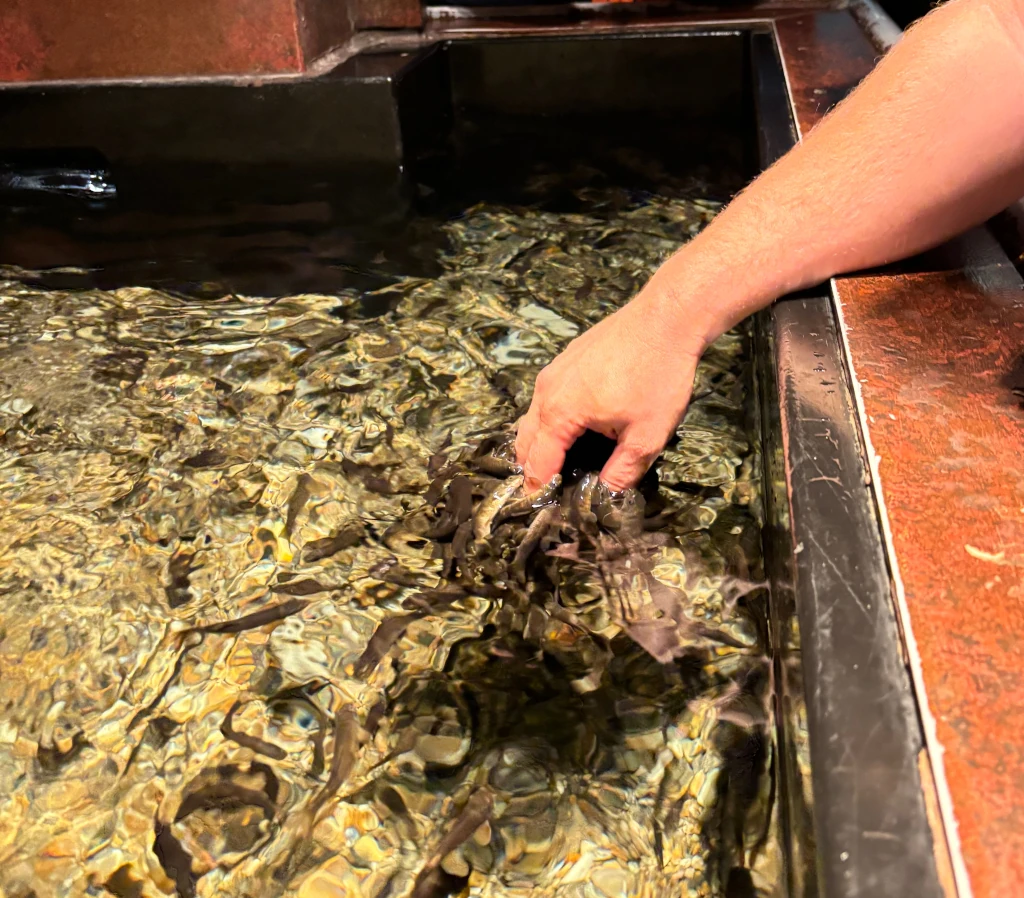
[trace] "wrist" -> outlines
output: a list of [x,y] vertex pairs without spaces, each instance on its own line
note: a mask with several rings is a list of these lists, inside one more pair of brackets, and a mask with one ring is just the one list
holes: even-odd
[[716,258],[708,258],[699,245],[691,244],[669,259],[655,274],[637,300],[649,307],[652,318],[680,340],[684,349],[699,355],[722,334],[757,309],[769,304],[777,297],[745,272],[739,272],[736,267]]
[[658,307],[656,314],[676,332],[698,341],[700,351],[750,314],[769,305],[781,296],[815,282],[815,275],[805,246],[786,246],[779,235],[787,230],[786,221],[777,220],[788,213],[784,205],[776,204],[774,215],[765,214],[749,192],[738,196],[706,230],[672,256],[656,273],[643,293],[651,293],[651,303]]

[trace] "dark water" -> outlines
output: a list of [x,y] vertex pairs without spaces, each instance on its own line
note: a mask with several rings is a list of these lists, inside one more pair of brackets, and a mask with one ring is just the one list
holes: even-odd
[[775,895],[779,887],[763,592],[735,587],[761,579],[759,465],[752,425],[748,340],[742,328],[717,341],[699,367],[693,408],[658,464],[651,506],[665,535],[652,576],[685,597],[686,615],[722,637],[698,639],[670,663],[658,662],[617,628],[608,611],[608,586],[571,563],[554,561],[561,596],[612,653],[597,679],[586,679],[592,638],[554,617],[538,628],[510,613],[500,580],[415,616],[408,604],[440,584],[442,562],[431,544],[402,525],[428,504],[431,456],[451,458],[511,424],[527,405],[537,371],[576,334],[631,298],[663,259],[704,225],[735,183],[708,168],[701,177],[668,173],[641,152],[612,149],[585,162],[504,169],[505,187],[487,182],[485,164],[423,180],[416,218],[355,227],[339,218],[329,197],[291,205],[226,203],[207,210],[57,207],[9,209],[0,258],[37,270],[6,270],[0,292],[0,541],[0,885],[8,895],[443,895]]
[[[9,159],[16,170],[35,176],[50,169],[51,181],[71,185],[71,192],[4,191],[0,177],[0,262],[40,273],[35,282],[60,288],[150,286],[202,298],[234,293],[263,297],[354,289],[369,293],[411,276],[434,277],[440,273],[438,257],[447,244],[443,224],[477,203],[517,205],[559,213],[590,212],[594,203],[586,191],[612,189],[603,206],[634,203],[649,195],[724,201],[745,184],[743,150],[734,136],[673,122],[656,123],[647,116],[640,120],[574,121],[467,117],[439,154],[418,159],[403,184],[385,172],[354,179],[348,173],[231,168],[174,167],[113,169],[89,153],[48,154],[30,164],[24,154]],[[79,186],[90,174],[117,194],[106,201],[83,201]]]

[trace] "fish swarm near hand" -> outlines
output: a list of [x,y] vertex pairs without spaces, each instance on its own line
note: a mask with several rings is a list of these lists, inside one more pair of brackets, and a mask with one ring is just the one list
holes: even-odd
[[710,348],[698,370],[694,405],[650,477],[635,491],[612,497],[596,480],[601,441],[582,442],[556,483],[527,496],[512,456],[512,427],[528,403],[536,374],[573,336],[629,299],[664,258],[710,219],[716,204],[591,188],[578,191],[585,214],[479,205],[449,223],[440,277],[399,279],[377,293],[198,300],[151,289],[44,290],[10,271],[0,285],[0,500],[5,510],[0,533],[0,889],[5,895],[351,896],[724,896],[731,873],[770,896],[779,890],[764,592],[759,551],[757,454],[748,433],[746,335],[732,331]]

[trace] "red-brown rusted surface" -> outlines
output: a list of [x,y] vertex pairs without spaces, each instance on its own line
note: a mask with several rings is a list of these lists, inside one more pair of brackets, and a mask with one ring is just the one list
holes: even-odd
[[422,25],[423,19],[421,0],[296,0],[299,22],[299,30],[306,66],[325,54],[344,45],[355,32],[363,30],[415,29]]
[[777,17],[776,28],[780,47],[790,84],[791,95],[801,130],[805,134],[870,71],[879,55],[850,14],[844,11],[828,11]]
[[861,384],[895,548],[932,711],[936,717],[963,850],[976,897],[1019,895],[1024,875],[1024,691],[1024,423],[1024,403],[1012,390],[1024,388],[1024,295],[1018,290],[989,291],[958,272],[841,280],[839,286],[853,362]]
[[355,29],[379,29],[418,28],[423,22],[422,4],[419,0],[347,0]]
[[4,0],[0,5],[0,81],[24,81],[37,80],[298,72],[303,65],[294,0],[97,0]]
[[0,82],[106,78],[290,74],[303,72],[316,58],[342,45],[359,29],[419,28],[423,20],[420,0],[172,0],[4,0],[0,5]]

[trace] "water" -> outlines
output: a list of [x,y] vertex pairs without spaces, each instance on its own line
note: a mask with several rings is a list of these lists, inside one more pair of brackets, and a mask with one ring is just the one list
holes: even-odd
[[[629,299],[664,258],[705,224],[717,208],[706,184],[669,185],[663,194],[622,190],[586,171],[553,184],[550,172],[522,185],[531,208],[492,202],[435,210],[393,238],[365,248],[327,292],[245,295],[191,278],[129,277],[124,266],[97,272],[5,272],[0,288],[0,542],[0,886],[8,896],[120,895],[562,895],[569,896],[778,894],[779,878],[763,592],[734,589],[761,579],[758,462],[751,426],[747,337],[741,328],[715,343],[697,371],[697,401],[660,461],[648,505],[664,534],[652,575],[684,596],[686,616],[724,637],[697,639],[673,662],[661,664],[609,621],[601,584],[568,561],[556,562],[563,593],[591,635],[551,618],[539,629],[507,612],[502,588],[483,589],[413,616],[408,603],[439,584],[445,559],[406,525],[424,508],[436,452],[450,459],[507,426],[527,406],[535,374],[574,335]],[[592,680],[594,632],[611,653]]]

